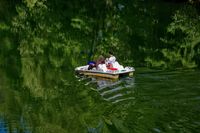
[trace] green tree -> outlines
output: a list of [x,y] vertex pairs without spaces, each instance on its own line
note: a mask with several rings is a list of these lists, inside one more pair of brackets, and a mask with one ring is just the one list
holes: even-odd
[[198,14],[196,9],[192,6],[186,6],[182,9],[177,11],[176,12],[173,17],[173,22],[167,27],[168,38],[163,40],[166,44],[166,48],[163,49],[162,52],[167,61],[165,62],[167,62],[169,66],[177,67],[182,67],[191,68],[195,67],[200,64],[199,63],[199,57],[200,37],[199,38],[200,34],[199,28],[200,30],[200,23],[199,25],[200,20],[200,16]]

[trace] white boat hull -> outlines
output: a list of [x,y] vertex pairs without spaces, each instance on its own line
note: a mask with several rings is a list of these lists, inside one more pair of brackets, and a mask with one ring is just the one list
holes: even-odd
[[123,70],[110,70],[106,72],[101,71],[97,70],[87,70],[88,66],[80,66],[82,67],[78,67],[74,70],[79,74],[80,74],[88,76],[95,76],[104,78],[117,79],[121,76],[132,76],[135,70],[135,69],[131,67],[127,67]]

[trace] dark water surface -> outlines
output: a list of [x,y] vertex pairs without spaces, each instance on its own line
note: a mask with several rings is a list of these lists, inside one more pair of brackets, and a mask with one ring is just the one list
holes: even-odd
[[75,76],[73,72],[69,73],[64,73],[67,77],[59,80],[63,82],[50,82],[44,87],[33,86],[37,87],[37,91],[34,91],[29,88],[24,87],[21,83],[21,79],[14,79],[6,75],[4,71],[0,69],[0,133],[9,133],[7,132],[17,133],[21,132],[26,133],[69,133],[82,133],[87,132],[94,133],[98,133],[102,132],[107,133],[130,133],[165,133],[198,133],[200,130],[200,72],[195,70],[165,71],[148,70],[146,69],[138,68],[134,77],[128,77],[115,81],[100,79]]

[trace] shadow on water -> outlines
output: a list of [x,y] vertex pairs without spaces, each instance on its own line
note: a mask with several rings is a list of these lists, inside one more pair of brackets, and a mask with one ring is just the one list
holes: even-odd
[[79,81],[84,81],[86,86],[89,85],[93,85],[96,87],[92,88],[99,93],[99,94],[104,100],[112,103],[116,103],[129,100],[135,99],[134,95],[135,77],[123,77],[117,80],[108,79],[104,78],[92,77],[87,77],[84,76],[80,77],[76,77],[79,78]]

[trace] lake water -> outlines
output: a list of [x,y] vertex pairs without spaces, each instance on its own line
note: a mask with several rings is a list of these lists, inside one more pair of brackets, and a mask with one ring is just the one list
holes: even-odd
[[6,75],[4,69],[0,70],[0,133],[56,133],[126,133],[196,133],[200,132],[200,71],[194,70],[160,71],[141,68],[136,68],[136,74],[132,77],[127,77],[114,81],[106,79],[101,79],[75,76],[73,71],[72,73],[57,72],[66,75],[61,79],[54,75],[55,80],[57,77],[59,81],[48,81],[48,84],[40,78],[41,83],[46,83],[42,86],[33,86],[34,90],[23,86],[21,78],[14,78]]

